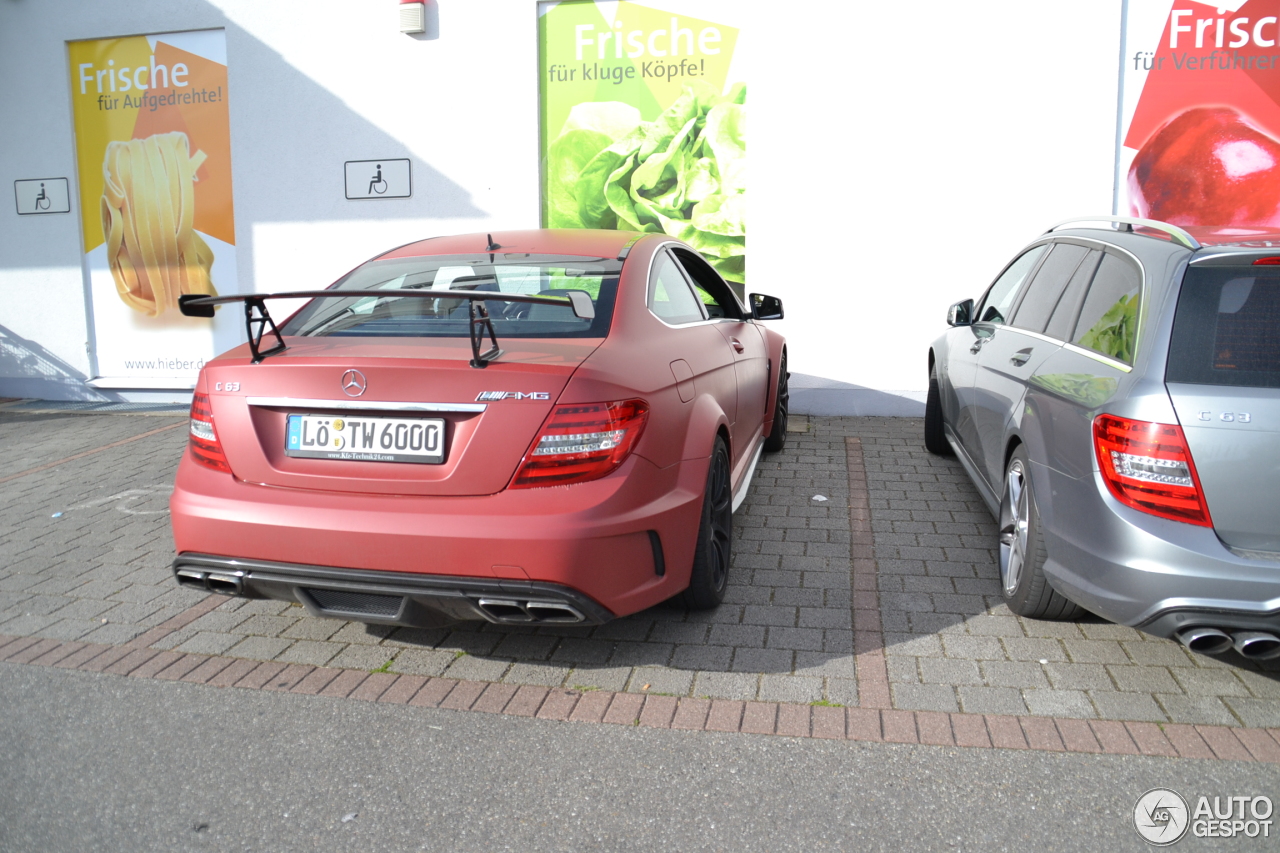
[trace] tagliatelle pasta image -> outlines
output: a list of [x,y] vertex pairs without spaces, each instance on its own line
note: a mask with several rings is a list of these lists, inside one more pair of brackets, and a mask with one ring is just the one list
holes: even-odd
[[180,294],[217,295],[210,276],[214,253],[193,227],[195,173],[206,158],[202,151],[191,154],[187,135],[179,131],[126,141],[109,142],[103,164],[104,188],[101,204],[102,222],[109,266],[120,298],[131,308],[153,318],[177,306]]

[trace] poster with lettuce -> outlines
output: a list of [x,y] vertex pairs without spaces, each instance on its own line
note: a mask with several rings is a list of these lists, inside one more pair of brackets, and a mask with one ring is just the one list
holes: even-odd
[[735,4],[688,0],[668,10],[620,0],[566,0],[539,4],[541,147],[544,226],[556,228],[596,228],[665,233],[695,247],[741,294],[746,281],[746,88],[733,61],[740,29],[693,15],[712,7],[722,20]]

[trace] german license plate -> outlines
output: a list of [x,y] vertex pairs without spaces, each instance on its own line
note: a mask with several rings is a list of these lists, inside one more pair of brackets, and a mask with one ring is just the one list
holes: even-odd
[[445,420],[439,418],[423,419],[305,414],[289,414],[288,419],[285,451],[287,456],[338,460],[438,464],[444,461]]

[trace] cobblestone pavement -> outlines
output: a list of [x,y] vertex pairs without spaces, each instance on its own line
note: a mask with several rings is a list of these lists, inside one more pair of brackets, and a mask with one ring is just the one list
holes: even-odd
[[[230,599],[153,642],[144,634],[205,600],[204,594],[176,587],[168,568],[173,555],[165,501],[186,438],[183,419],[113,415],[0,415],[0,635],[112,645],[145,642],[151,649],[339,670],[361,670],[512,685],[696,698],[916,711],[1256,727],[1280,725],[1278,667],[1250,663],[1232,654],[1219,659],[1187,654],[1179,645],[1093,618],[1067,624],[1015,618],[999,600],[992,519],[956,462],[928,455],[921,446],[918,419],[816,418],[795,424],[786,452],[763,458],[748,497],[736,515],[734,561],[726,603],[711,613],[689,613],[665,605],[592,629],[539,629],[473,624],[438,630],[391,629],[310,617],[299,605]],[[67,461],[24,476],[14,475],[74,456]]]

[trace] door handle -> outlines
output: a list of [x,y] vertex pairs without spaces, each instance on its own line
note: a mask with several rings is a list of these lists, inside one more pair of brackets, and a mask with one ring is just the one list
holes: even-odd
[[979,338],[970,348],[970,354],[978,354],[980,350],[984,344],[989,338]]
[[1028,348],[1015,353],[1010,359],[1011,364],[1018,367],[1024,366],[1030,359],[1032,352],[1031,348]]
[[733,348],[736,352],[740,354],[744,352],[745,348],[743,344],[736,338],[731,337],[730,342]]

